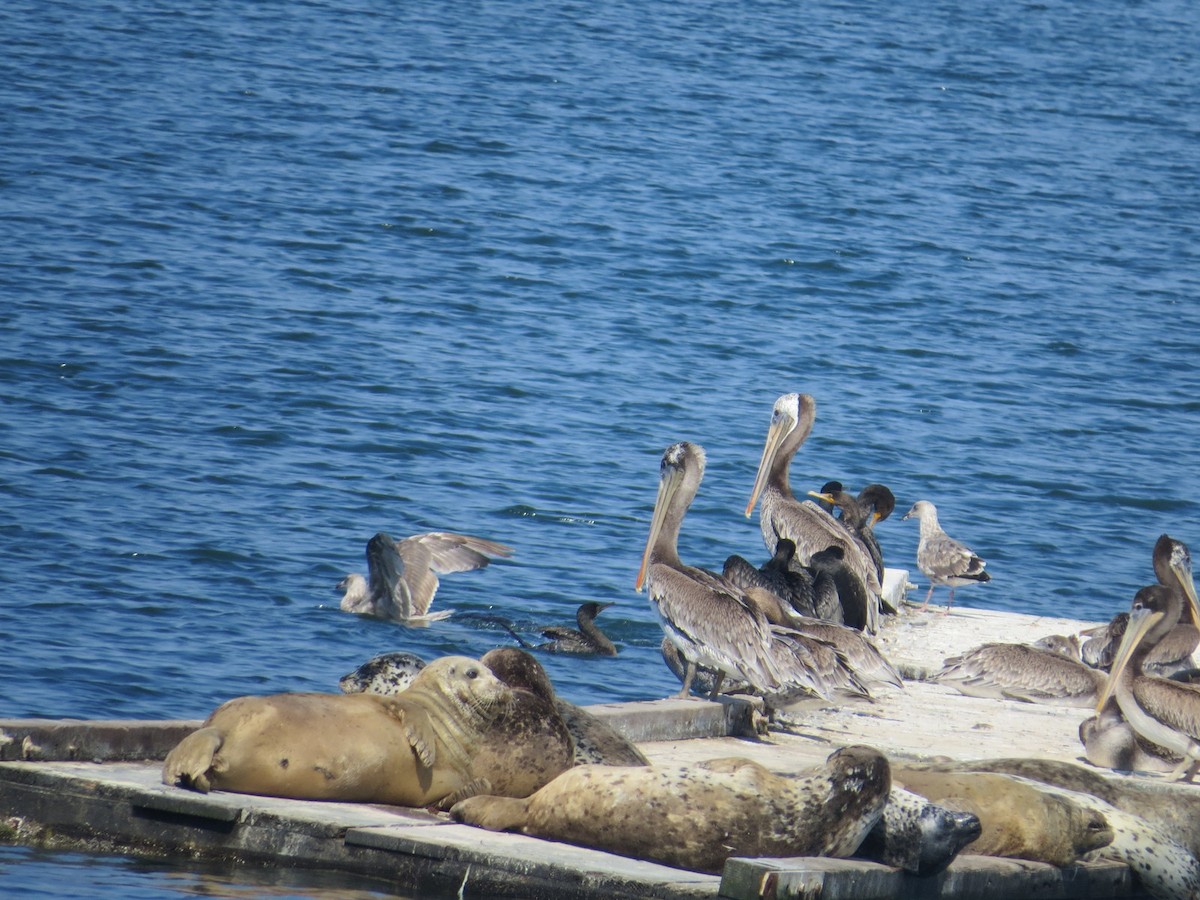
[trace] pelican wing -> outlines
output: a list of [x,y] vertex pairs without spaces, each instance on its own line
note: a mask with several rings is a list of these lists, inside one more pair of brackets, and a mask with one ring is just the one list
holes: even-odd
[[850,667],[862,681],[887,683],[897,687],[903,687],[903,682],[899,673],[874,644],[857,629],[831,622],[797,618],[788,626],[806,636],[834,645],[842,653]]
[[760,514],[764,541],[772,554],[780,537],[792,540],[796,546],[796,559],[806,566],[814,554],[832,546],[843,547],[847,564],[873,595],[878,596],[882,589],[874,563],[864,545],[836,519],[811,500],[800,501],[769,490],[763,496],[763,508]]
[[1146,713],[1166,726],[1187,736],[1193,741],[1200,741],[1200,685],[1187,684],[1155,676],[1142,676],[1133,681],[1133,697]]
[[772,626],[772,631],[790,692],[794,693],[796,687],[818,694],[827,699],[832,699],[838,694],[869,699],[870,693],[839,648],[832,644],[806,635],[788,627]]
[[687,659],[712,668],[718,668],[763,690],[776,690],[780,685],[780,674],[770,655],[771,639],[769,626],[764,617],[748,603],[740,590],[720,576],[704,570],[685,566],[678,569],[664,564],[653,564],[648,571],[649,596],[656,605],[665,629]]
[[1014,699],[1031,702],[1083,707],[1093,707],[1106,679],[1105,674],[1057,653],[1023,644],[987,643],[957,656],[947,658],[935,678],[940,682],[952,685],[968,696]]

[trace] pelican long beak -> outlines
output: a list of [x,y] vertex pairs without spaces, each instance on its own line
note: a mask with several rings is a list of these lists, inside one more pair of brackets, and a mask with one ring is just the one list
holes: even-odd
[[651,554],[664,524],[667,512],[672,504],[672,499],[678,491],[683,475],[681,469],[671,468],[661,478],[649,531],[634,589],[641,592],[645,584]]
[[1200,599],[1198,599],[1192,571],[1190,556],[1185,554],[1181,559],[1171,559],[1171,570],[1175,575],[1187,599],[1193,623],[1200,629]]
[[1128,664],[1135,650],[1148,632],[1164,618],[1165,614],[1160,611],[1152,611],[1146,608],[1139,608],[1131,611],[1128,625],[1114,658],[1106,684],[1099,697],[1095,708],[1096,714],[1101,711],[1115,690],[1119,678]]
[[745,516],[750,517],[765,486],[782,442],[796,425],[795,420],[789,416],[775,416],[770,425],[749,501],[745,509]]

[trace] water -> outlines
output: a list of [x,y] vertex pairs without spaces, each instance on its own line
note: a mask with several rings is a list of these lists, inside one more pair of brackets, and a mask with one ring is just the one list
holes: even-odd
[[[512,640],[494,625],[460,619],[417,630],[340,614],[333,584],[362,563],[373,532],[466,531],[512,544],[514,559],[443,580],[437,607],[509,617],[523,627],[568,622],[583,599],[616,601],[600,620],[623,650],[616,660],[544,659],[560,692],[577,703],[658,698],[678,688],[656,654],[660,632],[645,598],[632,590],[665,446],[683,438],[705,445],[710,468],[680,538],[683,559],[716,569],[730,552],[762,560],[757,522],[742,517],[775,396],[800,389],[818,398],[817,428],[792,467],[794,486],[883,481],[907,504],[933,499],[947,528],[988,559],[993,583],[959,593],[962,605],[1106,620],[1151,578],[1149,551],[1160,532],[1198,543],[1195,448],[1200,432],[1198,266],[1200,23],[1180,0],[961,9],[960,4],[478,3],[450,6],[378,3],[45,4],[13,1],[0,10],[0,463],[4,716],[198,717],[235,694],[334,688],[338,676],[383,650],[477,654]],[[154,869],[99,857],[63,864],[8,852],[2,890],[51,896],[171,895]],[[889,565],[914,568],[916,526],[896,516],[878,527]]]

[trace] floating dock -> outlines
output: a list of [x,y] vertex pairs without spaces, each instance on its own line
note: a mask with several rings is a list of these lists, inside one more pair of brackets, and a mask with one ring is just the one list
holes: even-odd
[[[317,868],[380,880],[406,896],[605,898],[796,898],[909,900],[1013,898],[1059,900],[1144,896],[1127,867],[1118,863],[1085,863],[1063,869],[1033,862],[961,855],[940,875],[921,879],[873,862],[836,859],[731,859],[721,876],[701,874],[521,835],[494,833],[449,821],[444,814],[379,805],[296,801],[221,792],[202,794],[161,784],[159,759],[200,722],[56,721],[0,719],[0,813],[8,842],[214,860],[237,864]],[[745,701],[667,700],[588,707],[633,739],[653,763],[686,763],[722,756],[747,756],[780,773],[805,770],[823,761],[833,749],[849,744],[870,744],[899,761],[1027,756],[1078,762],[1083,752],[1076,732],[1087,710],[967,697],[947,686],[924,680],[944,658],[988,641],[1031,641],[1055,633],[1071,634],[1093,623],[955,608],[949,616],[905,609],[876,639],[880,648],[906,675],[905,690],[890,690],[875,701],[834,706],[817,700],[797,714],[791,730],[760,739],[748,737],[751,708]],[[1200,788],[1139,776],[1160,783],[1167,803],[1174,795],[1197,803]]]

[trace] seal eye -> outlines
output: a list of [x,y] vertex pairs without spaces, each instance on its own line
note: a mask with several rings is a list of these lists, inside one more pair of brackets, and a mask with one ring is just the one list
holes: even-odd
[[468,679],[474,679],[478,677],[479,673],[477,668],[473,667],[466,670],[465,674]]

